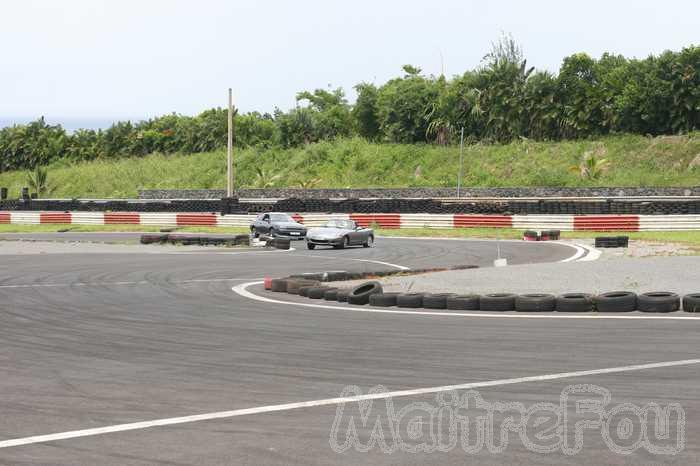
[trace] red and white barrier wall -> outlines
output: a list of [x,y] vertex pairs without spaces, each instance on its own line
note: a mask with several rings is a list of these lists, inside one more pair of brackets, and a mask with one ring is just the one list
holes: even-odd
[[[700,215],[516,215],[512,216],[496,215],[441,214],[332,214],[298,213],[292,215],[296,220],[309,226],[319,226],[331,218],[345,218],[354,220],[364,226],[377,225],[382,228],[392,229],[409,228],[445,228],[500,227],[539,230],[555,229],[565,231],[651,231],[700,230]],[[167,226],[215,226],[248,227],[255,218],[256,214],[222,216],[214,213],[150,213],[128,212],[0,212],[0,224],[69,224],[98,225],[121,224]]]

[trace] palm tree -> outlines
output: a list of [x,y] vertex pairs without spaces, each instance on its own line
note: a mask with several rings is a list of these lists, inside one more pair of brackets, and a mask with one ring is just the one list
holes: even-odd
[[259,167],[255,167],[256,172],[256,176],[254,182],[254,186],[257,188],[268,188],[274,186],[277,181],[281,178],[281,175],[272,175],[272,173],[266,170]]
[[49,186],[48,181],[48,171],[44,168],[38,165],[37,165],[33,172],[28,172],[27,177],[27,182],[31,191],[36,193],[39,198],[44,194],[48,194],[52,192],[54,188]]
[[582,179],[593,180],[597,180],[601,178],[604,172],[608,170],[610,166],[610,162],[604,158],[600,158],[593,152],[586,152],[582,158],[581,162],[577,165],[570,167],[571,171],[580,175]]

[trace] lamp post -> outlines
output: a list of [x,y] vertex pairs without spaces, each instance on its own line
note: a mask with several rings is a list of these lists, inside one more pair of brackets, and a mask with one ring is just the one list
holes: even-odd
[[227,197],[229,198],[233,197],[233,184],[234,180],[233,167],[233,105],[232,90],[230,87],[228,90],[228,131],[227,154]]

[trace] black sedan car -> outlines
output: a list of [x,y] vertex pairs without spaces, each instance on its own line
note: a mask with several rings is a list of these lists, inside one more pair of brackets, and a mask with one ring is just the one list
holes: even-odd
[[285,213],[272,213],[260,213],[250,226],[251,234],[256,238],[262,235],[274,237],[283,237],[293,239],[305,239],[307,233],[307,229],[304,225],[297,222],[289,215]]

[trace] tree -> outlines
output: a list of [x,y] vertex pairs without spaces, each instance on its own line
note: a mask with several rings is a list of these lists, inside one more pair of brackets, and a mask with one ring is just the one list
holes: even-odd
[[384,139],[393,142],[413,143],[425,141],[426,133],[429,123],[429,116],[438,95],[438,88],[434,80],[419,75],[420,69],[406,65],[404,69],[408,74],[404,77],[391,80],[379,88],[377,100],[377,114],[381,132]]
[[352,115],[358,134],[367,139],[372,141],[377,139],[380,133],[377,104],[378,92],[377,88],[373,84],[367,83],[360,83],[354,87],[358,95],[352,110]]

